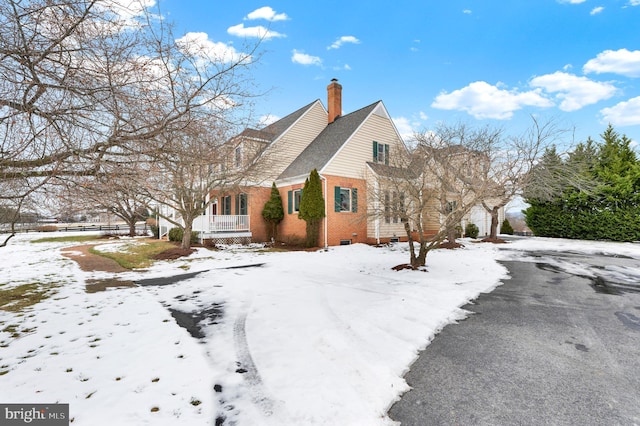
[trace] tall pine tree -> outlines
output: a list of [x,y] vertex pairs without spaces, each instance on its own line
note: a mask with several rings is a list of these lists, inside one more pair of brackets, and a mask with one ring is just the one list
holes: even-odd
[[266,202],[262,212],[262,216],[268,225],[267,231],[268,231],[267,236],[268,240],[277,240],[277,230],[278,224],[284,219],[284,212],[282,198],[274,182],[272,185],[270,199]]
[[325,204],[322,192],[322,188],[320,178],[316,168],[310,174],[306,181],[302,192],[299,209],[298,218],[306,221],[306,241],[307,247],[317,247],[319,244],[319,233],[321,221],[325,216]]
[[[531,205],[525,212],[527,224],[537,236],[544,236],[596,240],[635,241],[640,240],[640,163],[630,145],[630,140],[625,136],[620,136],[610,125],[601,136],[603,141],[601,145],[596,146],[591,139],[580,145],[564,160],[556,155],[545,156],[534,171],[534,182],[533,189],[553,188],[552,196],[543,196],[546,192],[530,190],[525,193],[525,199]],[[551,179],[540,170],[548,169],[550,165],[562,172]]]

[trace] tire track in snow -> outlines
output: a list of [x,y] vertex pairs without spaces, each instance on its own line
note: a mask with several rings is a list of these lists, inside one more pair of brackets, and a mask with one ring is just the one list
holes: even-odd
[[263,382],[250,352],[246,335],[246,319],[249,312],[245,311],[239,315],[234,324],[234,338],[236,353],[238,360],[238,368],[235,372],[242,373],[251,393],[251,399],[266,416],[271,416],[274,412],[276,404],[273,400],[266,396]]

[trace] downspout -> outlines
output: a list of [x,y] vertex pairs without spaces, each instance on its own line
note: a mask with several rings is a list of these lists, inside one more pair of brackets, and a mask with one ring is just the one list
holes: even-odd
[[327,183],[327,179],[323,176],[319,174],[319,175],[321,179],[324,183],[324,200],[325,204],[324,208],[325,212],[324,221],[324,248],[327,249],[328,247],[328,202]]
[[374,203],[375,219],[374,225],[375,231],[375,236],[377,245],[381,244],[380,243],[380,219],[379,215],[380,211],[379,191],[379,184],[376,178],[374,181],[374,194],[375,199]]

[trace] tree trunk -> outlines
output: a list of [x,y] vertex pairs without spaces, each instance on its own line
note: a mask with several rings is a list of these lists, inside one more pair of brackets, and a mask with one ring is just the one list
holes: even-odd
[[130,221],[128,221],[129,232],[129,236],[131,237],[135,237],[136,233],[136,220],[134,219]]
[[497,239],[497,233],[499,222],[499,206],[494,206],[496,207],[493,207],[490,213],[491,213],[491,225],[489,238],[492,239]]
[[181,248],[186,250],[190,249],[191,243],[192,224],[187,224],[189,225],[185,225],[181,244]]
[[447,241],[451,243],[455,243],[456,239],[456,235],[457,231],[455,227],[453,228],[450,227],[447,231]]
[[419,263],[419,256],[420,255],[416,256],[415,247],[414,241],[411,228],[408,222],[405,220],[404,225],[405,231],[407,235],[409,248],[410,258],[409,265],[414,269],[420,266]]
[[308,220],[306,226],[306,234],[307,232],[306,239],[307,247],[311,248],[314,247],[318,247],[319,236],[320,222],[319,220]]
[[420,241],[420,246],[419,253],[413,265],[411,266],[415,269],[422,267],[426,265],[426,257],[428,252],[427,247],[428,242],[426,241]]

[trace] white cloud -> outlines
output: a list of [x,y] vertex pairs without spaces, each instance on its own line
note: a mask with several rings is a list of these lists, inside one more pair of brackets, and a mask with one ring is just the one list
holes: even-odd
[[267,126],[277,121],[281,118],[275,115],[269,114],[267,114],[260,117],[259,120],[258,124],[258,128],[262,127]]
[[[242,60],[245,55],[239,52],[233,47],[220,42],[214,42],[209,39],[207,33],[201,32],[189,32],[182,37],[176,40],[176,42],[180,48],[198,57],[225,62],[234,62]],[[244,58],[248,60],[251,58]]]
[[600,111],[603,117],[603,121],[606,123],[610,123],[613,125],[621,126],[640,125],[640,96],[631,99],[627,101],[621,102],[614,106],[609,108],[605,108]]
[[292,59],[291,57],[292,62],[304,65],[314,65],[321,66],[322,62],[321,58],[303,53],[298,51],[294,49],[292,53]]
[[106,32],[117,30],[121,30],[124,28],[135,28],[140,26],[139,18],[147,13],[154,19],[161,19],[161,17],[154,14],[150,9],[156,5],[156,0],[104,0],[100,2],[97,2],[95,6],[98,10],[107,11],[116,15],[119,19],[109,22],[100,22],[95,19],[94,23],[99,31]]
[[589,73],[594,72],[598,74],[603,73],[614,73],[623,75],[629,77],[640,77],[640,50],[630,51],[625,48],[615,51],[609,49],[598,54],[596,58],[590,60],[583,66],[583,73]]
[[360,43],[360,40],[353,36],[343,36],[339,38],[338,38],[334,43],[327,47],[328,51],[330,49],[336,49],[340,48],[343,44],[347,43],[358,44]]
[[273,38],[286,37],[286,35],[270,30],[262,26],[248,27],[244,27],[243,23],[230,27],[227,30],[228,34],[235,36],[241,37],[260,38],[266,40],[272,39]]
[[600,6],[599,7],[595,7],[595,8],[591,10],[590,15],[595,15],[602,12],[604,9],[604,7]]
[[334,66],[333,69],[334,70],[338,71],[343,70],[350,71],[351,69],[351,67],[347,64],[345,64],[341,66]]
[[577,4],[583,3],[587,0],[558,0],[559,3],[562,3]]
[[270,21],[278,21],[287,20],[290,18],[284,13],[277,14],[271,7],[266,6],[257,9],[247,15],[244,19],[247,20],[253,20],[262,19]]
[[398,132],[404,141],[410,141],[413,137],[415,132],[419,130],[421,123],[416,121],[412,121],[405,117],[396,117],[391,119],[392,120]]
[[428,116],[422,111],[420,111],[419,114],[420,119],[423,120],[427,120],[428,118]]
[[553,102],[544,96],[539,89],[525,92],[511,91],[500,88],[501,84],[494,86],[482,81],[476,81],[465,87],[449,93],[443,93],[437,96],[431,106],[440,109],[465,111],[478,119],[498,119],[502,120],[509,119],[513,116],[513,112],[526,106],[549,107],[554,106]]
[[587,105],[593,104],[613,96],[617,90],[612,84],[605,82],[597,82],[582,76],[578,76],[558,71],[554,73],[533,78],[530,82],[530,85],[535,88],[540,88],[549,93],[556,93],[556,98],[560,100],[559,108],[564,111],[575,111]]
[[468,9],[466,9],[462,11],[464,12],[462,13],[467,14],[472,14],[472,10]]
[[632,6],[639,6],[640,4],[640,0],[630,0],[629,4]]

